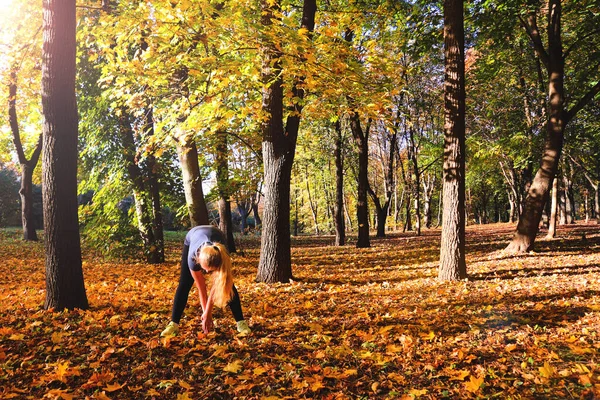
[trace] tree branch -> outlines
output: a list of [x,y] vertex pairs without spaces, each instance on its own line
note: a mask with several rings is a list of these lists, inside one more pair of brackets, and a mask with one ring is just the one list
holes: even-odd
[[578,112],[590,102],[591,102],[598,93],[600,93],[600,81],[593,86],[591,90],[582,97],[566,114],[566,122],[570,121]]
[[564,52],[564,54],[563,58],[566,59],[573,50],[582,42],[586,39],[596,34],[600,33],[600,28],[598,28],[594,30],[581,37],[578,38],[575,42],[570,45],[568,49]]
[[519,19],[522,25],[531,39],[533,43],[535,51],[538,56],[545,66],[548,66],[549,60],[549,56],[546,50],[543,45],[540,34],[535,13],[530,13],[528,16],[528,21],[526,21],[519,15]]

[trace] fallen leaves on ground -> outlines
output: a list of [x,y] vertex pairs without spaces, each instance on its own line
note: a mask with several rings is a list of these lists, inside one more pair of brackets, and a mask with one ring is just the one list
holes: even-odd
[[243,253],[234,255],[235,279],[252,335],[239,337],[229,310],[215,310],[216,333],[202,334],[197,296],[192,292],[179,337],[161,339],[158,335],[167,324],[179,273],[180,236],[168,241],[168,263],[154,267],[141,262],[102,260],[90,250],[84,250],[84,271],[90,310],[57,312],[43,310],[45,276],[42,244],[21,242],[17,230],[0,230],[0,399],[174,399],[387,398],[412,399],[465,398],[592,398],[600,396],[600,370],[598,366],[600,323],[600,228],[596,225],[574,225],[560,229],[558,240],[539,239],[535,252],[513,257],[502,252],[514,228],[505,224],[468,228],[468,281],[447,283],[436,281],[439,239],[439,230],[425,231],[423,235],[393,234],[385,239],[374,239],[372,248],[333,247],[333,237],[302,237],[293,239],[293,283],[269,285],[254,282],[258,260],[258,237],[242,237],[238,243]]

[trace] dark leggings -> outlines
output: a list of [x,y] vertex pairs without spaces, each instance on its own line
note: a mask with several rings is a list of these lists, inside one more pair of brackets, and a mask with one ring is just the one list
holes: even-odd
[[[187,261],[188,258],[189,246],[184,245],[182,253],[179,284],[175,295],[172,312],[171,320],[176,323],[179,323],[187,303],[188,297],[191,289],[194,284],[194,280],[190,272]],[[235,285],[233,287],[233,297],[227,304],[231,311],[236,321],[244,320],[239,295]]]

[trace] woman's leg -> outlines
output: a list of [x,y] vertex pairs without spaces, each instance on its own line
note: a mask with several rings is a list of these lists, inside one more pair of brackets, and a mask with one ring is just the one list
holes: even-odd
[[180,274],[179,283],[174,300],[171,320],[176,323],[179,323],[185,309],[190,291],[193,285],[194,281],[189,269],[187,262],[189,247],[184,245],[182,252]]
[[228,305],[236,321],[240,321],[244,320],[243,314],[241,306],[241,303],[239,295],[235,285],[233,287],[233,295],[232,299],[228,302]]

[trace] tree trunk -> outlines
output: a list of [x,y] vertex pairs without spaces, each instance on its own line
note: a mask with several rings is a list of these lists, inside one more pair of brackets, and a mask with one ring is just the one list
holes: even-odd
[[217,189],[219,198],[218,202],[219,216],[219,225],[220,229],[224,234],[227,241],[226,245],[229,253],[235,253],[236,249],[233,232],[233,227],[231,210],[230,195],[228,156],[227,132],[217,132],[216,157],[216,167]]
[[157,254],[155,232],[153,227],[152,200],[149,194],[149,190],[143,172],[143,167],[138,164],[138,160],[132,124],[132,118],[125,109],[122,109],[119,121],[119,132],[123,148],[123,154],[129,178],[132,184],[138,228],[143,243],[144,251],[144,255],[148,263],[160,263],[159,258]]
[[370,121],[367,125],[367,128],[363,131],[358,113],[356,111],[351,113],[350,118],[350,127],[358,149],[358,158],[359,168],[357,180],[358,181],[357,206],[358,238],[356,245],[357,248],[365,248],[370,247],[369,230],[368,191],[368,138],[370,127]]
[[186,201],[190,222],[192,227],[200,225],[209,225],[208,212],[204,197],[198,161],[198,153],[196,144],[193,138],[187,137],[177,144],[177,149],[182,171],[183,182]]
[[409,232],[413,230],[412,225],[411,201],[411,190],[407,191],[407,197],[405,205],[405,222],[403,230],[404,232],[409,231]]
[[306,188],[310,207],[312,216],[313,216],[313,220],[315,232],[315,233],[318,237],[320,234],[318,219],[318,206],[315,201],[314,203],[312,198],[310,189],[309,180],[308,167],[306,167]]
[[551,239],[556,236],[557,213],[558,205],[558,178],[554,178],[552,186],[551,209],[550,213],[548,230],[546,238]]
[[409,128],[409,134],[412,151],[410,152],[411,156],[411,161],[413,168],[414,180],[413,184],[414,194],[415,220],[415,225],[416,235],[419,236],[421,235],[421,226],[420,222],[421,214],[420,189],[420,177],[421,173],[419,170],[417,156],[417,148],[414,137],[414,132],[412,128]]
[[465,85],[463,0],[444,0],[444,41],[445,63],[445,137],[443,175],[443,217],[439,272],[437,277],[441,280],[456,280],[466,278],[465,245]]
[[585,189],[584,192],[584,206],[585,218],[585,222],[586,224],[589,223],[590,217],[589,196],[589,193],[587,189]]
[[40,135],[39,139],[30,159],[28,160],[25,154],[20,137],[20,133],[16,109],[17,81],[17,67],[13,67],[10,74],[8,107],[9,119],[13,140],[21,169],[21,186],[19,191],[21,202],[23,236],[23,240],[30,241],[38,241],[33,213],[33,186],[32,181],[33,173],[38,163],[42,148],[43,140],[43,135]]
[[435,186],[435,175],[426,174],[426,180],[423,180],[423,193],[424,199],[423,206],[424,223],[427,228],[431,228],[432,222],[432,210],[431,203],[433,195],[433,191]]
[[259,214],[260,191],[258,191],[256,195],[256,199],[257,200],[253,199],[251,207],[252,209],[255,222],[255,228],[258,229],[262,226],[262,221]]
[[241,218],[241,231],[244,236],[247,232],[248,225],[247,224],[247,219],[249,214],[249,210],[246,206],[245,202],[237,202],[237,208]]
[[43,30],[42,73],[42,106],[44,118],[43,131],[43,189],[44,205],[46,269],[46,291],[45,308],[58,310],[79,308],[88,309],[88,303],[83,277],[79,229],[77,195],[78,120],[75,88],[76,66],[76,1],[43,0],[44,15]]
[[[262,47],[263,61],[262,67],[263,97],[262,108],[267,119],[261,124],[265,196],[260,257],[256,281],[271,283],[279,282],[286,283],[292,278],[291,259],[290,216],[290,191],[291,171],[293,163],[302,108],[300,101],[304,98],[305,93],[301,84],[304,78],[298,77],[292,88],[293,96],[299,100],[291,109],[284,130],[283,119],[283,84],[281,60],[281,52],[274,43],[267,43]],[[313,32],[316,9],[316,0],[305,0],[303,5],[302,26],[309,34]],[[279,11],[279,3],[271,5],[264,4],[262,22],[265,27],[271,26],[275,13]]]
[[587,104],[600,92],[600,82],[596,83],[569,111],[565,110],[564,103],[565,99],[564,84],[564,66],[565,60],[562,48],[561,27],[561,17],[562,9],[560,0],[548,0],[548,36],[547,40],[548,50],[545,49],[537,24],[535,12],[530,13],[527,21],[522,21],[528,34],[532,40],[536,55],[541,58],[545,65],[549,76],[548,89],[548,111],[547,131],[541,165],[529,189],[525,203],[524,212],[519,221],[516,234],[506,250],[513,253],[523,252],[532,250],[539,227],[542,211],[549,196],[550,187],[558,169],[558,165],[563,148],[564,132],[567,123]]
[[[154,155],[154,150],[153,148],[147,157],[146,166],[149,196],[151,202],[152,228],[154,241],[149,248],[149,263],[154,264],[162,263],[165,261],[164,246],[164,234],[162,212],[160,197],[159,176],[159,171],[160,167]],[[154,135],[154,122],[152,108],[146,112],[146,134],[149,138]]]
[[563,176],[564,189],[565,209],[565,222],[568,224],[572,224],[574,221],[574,205],[572,192],[573,190],[573,183],[571,179],[567,175],[566,170]]
[[559,215],[560,225],[564,225],[567,224],[567,218],[566,203],[565,194],[564,190],[560,192],[559,197]]

